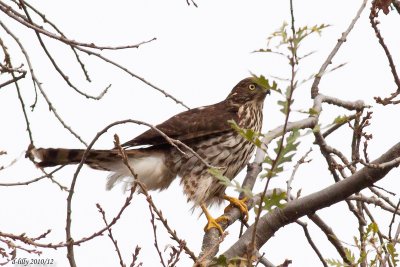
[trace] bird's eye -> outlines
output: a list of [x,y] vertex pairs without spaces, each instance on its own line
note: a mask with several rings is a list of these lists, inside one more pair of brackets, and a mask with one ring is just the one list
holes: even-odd
[[255,90],[256,86],[254,84],[250,84],[248,87],[250,91],[251,89],[251,91]]

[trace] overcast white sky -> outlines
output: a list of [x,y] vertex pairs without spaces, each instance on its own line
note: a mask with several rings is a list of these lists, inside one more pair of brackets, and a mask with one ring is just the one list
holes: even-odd
[[[197,0],[199,7],[187,6],[186,0],[168,1],[56,1],[35,1],[35,5],[63,30],[67,37],[84,42],[93,42],[99,45],[114,45],[133,44],[156,37],[156,41],[131,50],[119,51],[104,51],[105,55],[173,95],[191,107],[215,103],[223,99],[235,84],[251,72],[268,76],[288,77],[289,68],[286,60],[273,55],[250,53],[255,50],[266,47],[266,38],[286,21],[290,20],[289,1],[259,1]],[[95,95],[108,85],[112,84],[108,94],[99,102],[85,99],[63,83],[38,45],[33,33],[1,14],[1,18],[23,41],[31,57],[38,77],[60,115],[85,141],[90,142],[97,132],[113,121],[130,118],[156,124],[185,109],[143,83],[91,57],[82,56],[93,82],[87,84],[70,50],[54,41],[46,39],[47,44],[66,73],[84,91]],[[369,4],[360,20],[333,62],[333,66],[343,63],[347,65],[324,78],[320,86],[323,93],[350,100],[361,99],[373,106],[374,118],[371,128],[375,138],[370,145],[370,157],[375,158],[397,141],[393,133],[398,128],[397,123],[387,123],[399,107],[378,108],[372,98],[377,95],[387,96],[395,90],[386,59],[370,27],[368,17]],[[66,194],[49,181],[45,180],[26,187],[3,187],[0,194],[1,214],[0,230],[4,232],[26,233],[34,237],[52,228],[48,243],[65,239]],[[353,18],[362,1],[294,1],[295,7],[296,26],[330,24],[320,37],[312,37],[302,45],[302,53],[316,50],[316,54],[304,60],[298,73],[300,81],[316,73],[341,34]],[[76,240],[104,227],[95,205],[100,202],[110,220],[118,212],[126,197],[118,187],[111,191],[104,190],[107,174],[84,168],[78,178],[73,204],[73,235]],[[159,260],[155,251],[148,206],[143,196],[137,195],[113,230],[127,264],[136,245],[141,246],[140,260],[147,266],[159,266]],[[206,219],[191,212],[177,180],[167,191],[152,194],[155,202],[181,238],[187,241],[189,248],[199,253]],[[23,153],[29,142],[15,88],[10,86],[0,91],[0,120],[1,126],[0,150],[6,150],[10,155],[0,158],[0,166]],[[289,225],[277,233],[264,248],[267,258],[275,264],[281,263],[287,258],[293,260],[293,266],[315,266],[321,265],[306,242],[301,229],[295,225]],[[36,147],[84,147],[58,123],[41,97],[35,111],[29,114]],[[76,259],[79,266],[117,266],[118,262],[111,241],[106,236],[75,248]],[[324,161],[316,159],[310,165],[299,171],[293,190],[302,189],[303,195],[321,189],[332,182]],[[344,206],[340,204],[320,212],[323,217],[345,241],[350,243],[357,230]],[[386,16],[381,16],[382,32],[396,62],[400,62],[400,36],[394,25],[399,25],[399,15],[394,12]],[[0,173],[0,182],[12,182],[29,180],[40,174],[29,161],[21,158],[16,164]],[[126,125],[112,129],[95,144],[96,149],[112,147],[113,134],[118,133],[122,141],[130,139],[146,129],[140,126]],[[283,123],[283,118],[276,103],[280,96],[275,94],[266,100],[264,132]],[[307,83],[295,93],[294,109],[307,110],[310,106],[309,94],[311,84]],[[326,258],[339,258],[323,235],[310,224],[315,240]],[[68,266],[65,249],[55,251],[45,250],[42,257],[55,259],[58,266]],[[23,96],[28,106],[35,100],[31,82],[27,79],[21,83]],[[56,176],[59,182],[69,187],[75,167],[67,167]],[[334,145],[350,144],[351,138],[348,131],[341,131],[329,141]],[[229,228],[229,235],[221,247],[221,253],[236,239],[239,223]],[[158,232],[161,248],[174,243],[160,224]],[[324,107],[326,112],[322,119],[327,123],[346,112]],[[16,65],[21,62],[16,47],[6,35],[2,32]],[[271,183],[271,187],[284,187],[290,172],[285,172]],[[400,184],[392,175],[381,183],[396,190]],[[313,139],[305,136],[301,149],[308,149]],[[189,266],[190,262],[184,254],[179,266]],[[224,207],[212,209],[212,214],[219,215]],[[295,113],[291,119],[301,118],[305,114]],[[318,156],[318,149],[314,149],[312,156]],[[236,180],[241,181],[244,176],[242,172]],[[383,218],[383,226],[389,222]]]

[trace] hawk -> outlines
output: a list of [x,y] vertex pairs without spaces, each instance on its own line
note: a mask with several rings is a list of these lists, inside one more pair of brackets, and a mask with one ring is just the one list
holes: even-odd
[[[255,147],[253,143],[241,136],[227,121],[234,120],[239,127],[257,132],[261,132],[263,113],[263,106],[264,100],[269,90],[257,82],[257,78],[251,77],[242,80],[234,87],[225,100],[212,105],[195,108],[178,114],[155,127],[171,138],[179,140],[191,148],[210,165],[221,168],[222,175],[232,180],[247,164]],[[186,157],[173,146],[154,129],[150,129],[122,145],[126,150],[128,161],[140,181],[150,190],[162,190],[167,188],[176,177],[180,177],[184,192],[189,201],[193,202],[195,207],[201,207],[208,220],[205,230],[216,228],[222,233],[222,229],[218,223],[223,217],[213,219],[206,208],[215,203],[220,203],[224,199],[239,207],[247,219],[247,207],[243,201],[227,196],[224,192],[226,188],[209,171],[207,166],[197,157],[192,153],[188,152]],[[130,177],[132,183],[131,173],[122,161],[117,148],[109,150],[91,150],[84,163],[95,169],[106,170],[110,172],[107,183],[107,189],[111,189],[116,184]],[[84,153],[85,149],[41,148],[31,150],[37,160],[37,166],[42,167],[47,167],[59,165],[76,164],[80,162]]]

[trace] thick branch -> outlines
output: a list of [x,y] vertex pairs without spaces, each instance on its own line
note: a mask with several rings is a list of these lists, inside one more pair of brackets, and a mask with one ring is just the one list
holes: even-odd
[[[372,185],[387,175],[387,174],[394,167],[392,166],[382,169],[377,169],[365,167],[351,176],[320,191],[314,193],[302,198],[291,201],[284,209],[276,209],[262,217],[257,228],[257,233],[256,248],[259,249],[282,227],[297,220],[302,216],[312,214],[316,211],[341,201],[355,193],[360,191],[365,188]],[[247,249],[247,245],[249,244],[254,226],[252,224],[246,231],[240,239],[223,254],[228,258],[244,255]],[[400,143],[398,143],[372,163],[379,164],[392,160],[400,155]]]

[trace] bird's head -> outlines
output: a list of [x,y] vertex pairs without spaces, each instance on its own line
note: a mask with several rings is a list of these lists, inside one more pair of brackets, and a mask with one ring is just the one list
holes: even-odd
[[226,100],[230,101],[235,104],[244,104],[248,102],[263,102],[267,94],[269,94],[270,90],[264,86],[258,81],[256,77],[249,77],[242,80],[233,88],[231,92],[228,96]]

